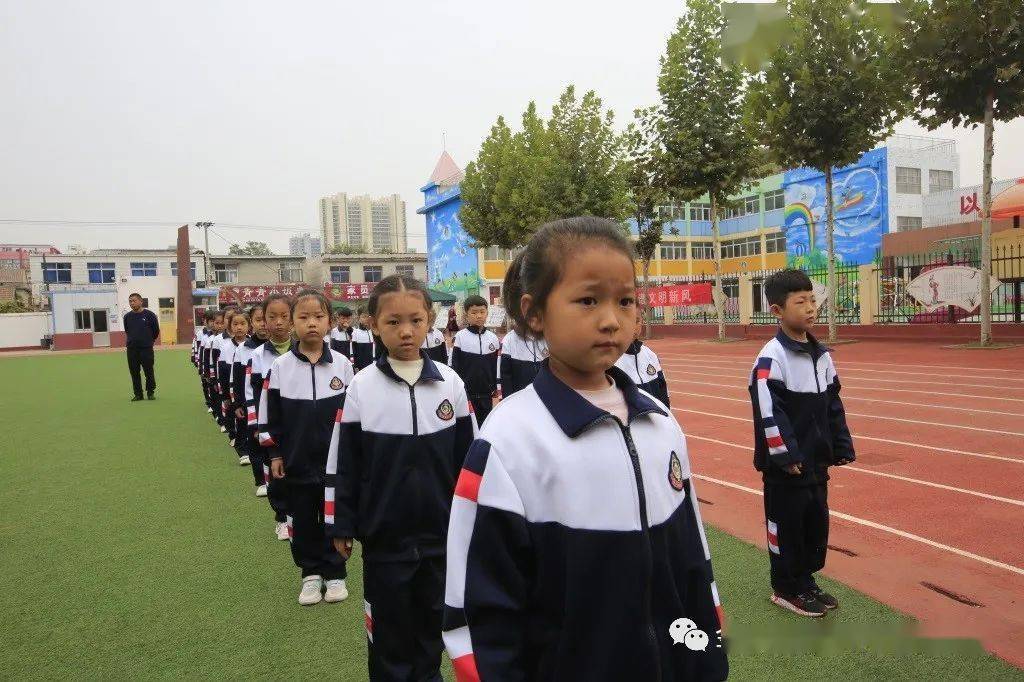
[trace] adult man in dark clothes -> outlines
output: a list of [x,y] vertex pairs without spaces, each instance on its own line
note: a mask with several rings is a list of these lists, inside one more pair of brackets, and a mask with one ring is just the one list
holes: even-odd
[[134,391],[132,402],[144,400],[140,374],[140,368],[145,372],[147,396],[149,400],[155,399],[154,356],[153,346],[160,333],[158,318],[152,311],[143,308],[143,300],[140,294],[132,293],[129,297],[130,312],[124,314],[123,325],[126,334],[127,358]]

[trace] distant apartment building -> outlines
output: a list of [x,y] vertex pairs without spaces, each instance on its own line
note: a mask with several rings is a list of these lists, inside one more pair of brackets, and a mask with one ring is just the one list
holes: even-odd
[[313,236],[309,233],[289,238],[289,254],[294,256],[299,255],[307,257],[315,257],[321,255],[322,251],[321,247],[322,243],[321,239]]
[[350,196],[344,192],[320,198],[319,209],[321,229],[321,245],[324,253],[330,253],[335,247],[346,246],[366,253],[377,252],[387,252],[402,253],[407,251],[406,210],[405,203],[397,193],[384,197],[372,198],[368,195]]

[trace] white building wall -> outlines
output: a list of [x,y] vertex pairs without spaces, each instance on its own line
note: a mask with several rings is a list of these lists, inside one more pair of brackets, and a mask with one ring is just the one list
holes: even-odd
[[123,332],[122,315],[118,307],[116,290],[109,286],[103,291],[77,291],[71,290],[51,293],[52,305],[53,334],[67,334],[76,332],[75,325],[74,311],[82,309],[107,309],[109,332]]
[[[171,276],[171,262],[176,263],[176,255],[165,252],[153,254],[111,255],[83,254],[46,255],[46,263],[66,262],[71,264],[71,283],[52,283],[47,287],[44,282],[42,269],[43,257],[39,255],[30,255],[30,279],[33,297],[43,297],[46,291],[58,291],[71,289],[112,288],[123,281],[131,278],[131,262],[157,262],[156,277],[147,277],[133,278],[139,281],[165,279],[177,280]],[[103,284],[89,283],[88,264],[93,262],[114,263],[115,269],[115,283]],[[197,280],[205,281],[205,265],[203,257],[198,254],[192,254],[190,260],[196,263]],[[154,283],[159,288],[165,285]]]
[[50,334],[50,314],[46,312],[35,312],[31,313],[0,314],[0,348],[13,348],[40,347],[40,342],[44,336]]
[[[953,189],[934,193],[925,198],[923,208],[924,214],[923,227],[929,227],[975,221],[980,219],[980,213],[961,214],[961,206],[969,207],[973,204],[975,194],[977,198],[977,206],[980,212],[982,197],[982,184],[965,187],[957,187]],[[1017,178],[1004,180],[994,180],[992,184],[992,198],[996,197],[999,193],[1017,182]]]
[[[924,225],[924,201],[929,192],[929,170],[951,171],[953,175],[953,187],[960,186],[960,161],[955,142],[938,140],[934,138],[920,138],[908,136],[895,136],[886,142],[887,156],[889,231],[896,232],[898,228],[897,216],[920,217]],[[896,192],[896,167],[918,168],[921,172],[921,194],[901,194]]]

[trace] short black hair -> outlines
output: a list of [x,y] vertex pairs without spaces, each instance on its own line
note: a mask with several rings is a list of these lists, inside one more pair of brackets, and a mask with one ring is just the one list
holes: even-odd
[[275,301],[281,301],[287,305],[289,309],[289,315],[292,308],[292,301],[290,296],[280,293],[275,293],[267,296],[261,304],[260,304],[265,316],[268,306]]
[[128,298],[130,299],[133,297],[137,297],[141,299],[143,298],[140,293],[134,292],[130,294],[129,294]]
[[488,305],[485,299],[479,295],[470,295],[464,300],[463,305],[465,311],[468,312],[470,308],[480,306],[488,307]]
[[366,310],[365,306],[360,305],[357,309],[357,315],[361,316],[362,315],[366,312]]
[[316,300],[321,308],[326,314],[330,315],[330,304],[323,292],[319,290],[310,288],[306,288],[299,291],[291,301],[291,306],[292,316],[294,317],[295,308],[301,299],[312,298]]
[[795,269],[786,269],[775,273],[766,278],[763,285],[765,296],[770,305],[778,305],[784,307],[790,293],[813,291],[813,285],[811,280],[803,270]]
[[412,291],[420,293],[427,311],[432,309],[432,300],[426,286],[420,281],[412,277],[397,274],[386,277],[376,284],[368,300],[367,307],[370,315],[376,317],[379,310],[380,299],[387,294],[402,291]]
[[216,310],[208,308],[204,312],[204,321],[209,321],[214,319],[216,315]]
[[341,306],[336,310],[336,314],[343,317],[351,317],[353,313],[351,309],[346,306]]

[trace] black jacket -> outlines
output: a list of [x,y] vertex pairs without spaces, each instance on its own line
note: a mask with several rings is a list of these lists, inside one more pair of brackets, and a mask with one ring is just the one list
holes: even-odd
[[153,347],[155,341],[159,338],[160,330],[157,316],[151,311],[146,308],[139,312],[130,311],[123,316],[123,325],[126,336],[126,346],[133,348]]
[[456,334],[453,344],[451,358],[451,368],[455,370],[465,383],[468,395],[473,396],[491,395],[496,389],[498,382],[498,358],[501,351],[501,342],[494,333],[482,327],[468,326]]

